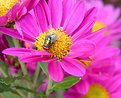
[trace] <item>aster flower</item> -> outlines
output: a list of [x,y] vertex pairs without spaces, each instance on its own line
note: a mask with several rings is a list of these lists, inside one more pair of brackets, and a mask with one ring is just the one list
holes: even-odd
[[46,0],[41,0],[39,4],[35,7],[33,11],[27,14],[20,19],[20,20],[16,21],[16,24],[17,30],[13,29],[4,28],[0,28],[0,31],[6,34],[30,43],[34,45],[37,49],[37,50],[33,49],[21,48],[12,48],[4,50],[3,53],[14,56],[18,56],[21,61],[26,62],[48,62],[48,70],[49,74],[53,80],[58,82],[62,80],[64,76],[64,72],[76,76],[82,76],[85,74],[85,70],[81,63],[79,62],[77,58],[82,58],[90,56],[93,52],[95,48],[95,43],[85,37],[89,36],[93,36],[97,34],[102,31],[98,31],[98,33],[92,33],[91,30],[95,20],[95,17],[96,9],[94,8],[87,10],[85,5],[83,1],[67,0],[62,0],[64,1],[58,0],[49,0],[48,4],[44,1]]
[[20,17],[26,13],[40,1],[38,0],[1,0],[0,3],[0,26],[10,26],[16,19],[20,19]]
[[81,81],[71,88],[64,94],[65,98],[120,98],[121,86],[121,75],[119,74],[117,75],[115,75],[110,78],[109,78],[102,80],[101,79],[101,78],[96,79],[98,78],[94,76],[88,77],[89,78],[83,81]]
[[89,8],[93,7],[97,7],[98,11],[97,12],[97,19],[94,25],[92,30],[95,31],[100,29],[104,27],[108,29],[104,32],[104,35],[111,35],[112,37],[112,39],[120,38],[121,36],[120,31],[121,33],[121,18],[119,18],[120,14],[121,11],[119,7],[115,8],[114,7],[114,6],[110,4],[104,5],[102,0],[85,0],[87,1],[87,5]]
[[[83,58],[83,60],[81,59],[79,60],[82,65],[83,65],[86,70],[86,75],[88,74],[92,75],[93,72],[93,75],[97,75],[101,74],[105,77],[110,76],[114,74],[114,70],[120,69],[118,68],[120,67],[118,61],[119,63],[120,50],[119,48],[112,46],[109,45],[111,39],[110,36],[104,36],[101,38],[97,40],[99,41],[94,41],[98,39],[95,39],[92,37],[90,38],[89,36],[89,39],[96,42],[95,45],[96,43],[95,51],[92,55],[87,58]],[[96,37],[98,38],[98,36]]]

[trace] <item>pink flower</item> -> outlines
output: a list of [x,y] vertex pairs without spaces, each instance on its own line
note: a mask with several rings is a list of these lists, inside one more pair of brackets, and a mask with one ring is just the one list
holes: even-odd
[[89,76],[86,80],[82,80],[74,86],[71,88],[64,94],[65,98],[120,98],[121,90],[121,76],[119,73],[118,75],[111,76],[111,77],[106,79],[100,80],[104,77],[98,76],[98,78],[94,76]]
[[[87,37],[87,39],[89,39],[95,42],[96,45],[94,53],[90,56],[86,58],[78,58],[80,62],[85,68],[86,70],[92,72],[90,71],[94,71],[96,75],[97,74],[101,72],[102,74],[106,74],[107,72],[111,74],[108,75],[112,74],[114,69],[116,69],[116,64],[114,63],[116,63],[118,58],[119,58],[120,53],[120,49],[116,47],[109,45],[109,44],[111,40],[110,36],[104,36],[104,34],[102,32],[104,31],[100,32],[100,34],[98,34],[96,38],[92,36],[91,37]],[[108,71],[107,69],[108,67]]]
[[[103,31],[99,31],[92,34],[91,30],[95,20],[95,17],[96,9],[94,8],[87,10],[85,5],[83,1],[67,0],[49,0],[48,4],[44,1],[46,0],[41,0],[39,4],[29,13],[28,13],[19,20],[16,23],[17,30],[15,29],[4,28],[0,28],[0,31],[6,34],[19,39],[30,43],[34,45],[37,49],[37,50],[33,49],[21,48],[12,48],[4,50],[3,53],[14,56],[18,56],[22,62],[48,62],[48,70],[49,74],[53,80],[58,82],[62,80],[64,76],[64,72],[65,72],[71,75],[78,76],[84,76],[85,74],[85,69],[82,65],[78,60],[78,58],[83,58],[91,56],[93,54],[95,47],[95,43],[100,37],[100,35],[98,39],[95,37]],[[94,39],[97,39],[93,41],[90,41],[94,38]],[[91,40],[89,39],[92,38]]]
[[17,19],[20,19],[22,15],[26,14],[28,10],[29,11],[33,7],[40,1],[38,0],[1,0],[0,3],[0,26],[10,26],[12,23],[13,22]]
[[112,39],[121,38],[121,33],[120,35],[121,29],[121,18],[119,18],[121,11],[121,9],[119,8],[114,8],[114,6],[110,4],[105,5],[103,4],[103,0],[87,0],[87,4],[89,8],[93,7],[97,7],[98,11],[97,12],[97,19],[94,25],[92,30],[95,31],[100,29],[104,27],[107,28],[107,31],[104,32],[105,35],[111,35]]

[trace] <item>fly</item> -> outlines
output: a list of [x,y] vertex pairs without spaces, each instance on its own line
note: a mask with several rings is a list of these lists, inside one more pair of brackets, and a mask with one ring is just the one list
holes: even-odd
[[57,34],[50,34],[46,36],[44,42],[43,48],[47,50],[48,50],[57,39]]

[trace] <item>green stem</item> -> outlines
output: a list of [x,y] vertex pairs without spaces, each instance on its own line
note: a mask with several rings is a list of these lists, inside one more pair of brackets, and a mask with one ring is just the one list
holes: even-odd
[[63,98],[63,93],[65,92],[61,89],[62,90],[57,90],[56,93],[55,98]]
[[[26,67],[24,63],[20,62],[20,64],[22,71],[25,76],[28,76],[28,72]],[[13,38],[13,42],[15,46],[16,47],[20,47],[21,46],[19,42],[19,40]],[[32,88],[30,83],[28,82],[27,81],[27,85],[30,90]],[[29,93],[28,94],[28,98],[33,98],[33,94]]]
[[48,80],[48,86],[46,91],[46,95],[48,98],[51,92],[50,90],[52,86],[53,81],[51,79],[49,75]]
[[19,42],[20,41],[14,38],[12,38],[13,42],[15,47],[20,47],[21,46]]
[[40,62],[42,63],[38,63],[38,64],[42,70],[45,74],[46,75],[48,76],[47,65],[46,63]]
[[19,62],[21,66],[22,71],[25,76],[28,76],[28,72],[26,67],[24,63],[20,62]]
[[20,98],[26,98],[26,96],[18,90],[15,91],[22,97]]
[[4,70],[0,67],[0,73],[1,71],[4,77],[8,77],[8,76]]
[[[28,76],[28,72],[24,63],[20,62],[21,67],[22,71],[25,76]],[[30,90],[32,88],[31,84],[28,82],[27,81],[27,86]],[[33,94],[32,93],[28,93],[28,98],[33,98]]]
[[40,72],[40,67],[38,62],[36,69],[34,76],[34,80],[33,85],[35,89],[36,86],[38,77]]

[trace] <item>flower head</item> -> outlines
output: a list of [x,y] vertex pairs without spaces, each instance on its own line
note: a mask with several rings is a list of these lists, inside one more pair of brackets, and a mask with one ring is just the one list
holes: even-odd
[[98,33],[92,33],[91,30],[95,20],[95,15],[96,9],[94,8],[87,10],[85,5],[83,1],[63,0],[64,1],[58,0],[49,0],[48,4],[44,1],[46,0],[41,0],[39,4],[34,8],[34,10],[29,13],[28,13],[21,18],[21,19],[16,22],[17,30],[13,29],[4,28],[0,28],[0,31],[5,33],[6,34],[17,38],[30,43],[34,45],[34,46],[37,50],[33,49],[19,48],[12,48],[4,50],[3,53],[15,56],[19,56],[20,60],[24,62],[40,62],[38,61],[44,62],[48,62],[48,70],[49,74],[53,80],[58,82],[62,80],[64,76],[64,72],[76,76],[83,76],[85,73],[85,69],[82,65],[78,60],[78,58],[83,58],[88,57],[93,54],[95,47],[95,42],[98,40],[92,41],[93,37],[95,39],[96,35],[102,31],[98,31]]
[[121,19],[119,18],[120,14],[120,10],[121,11],[119,7],[118,8],[114,8],[114,6],[110,4],[104,5],[102,0],[87,0],[87,4],[89,8],[93,7],[97,7],[97,19],[94,25],[92,30],[95,31],[96,31],[104,27],[107,29],[104,33],[104,35],[109,35],[113,38],[112,39],[120,38],[121,36],[120,34],[121,30]]
[[121,90],[120,88],[121,86],[121,75],[117,74],[119,75],[115,75],[110,78],[109,78],[102,80],[101,81],[102,77],[97,79],[97,77],[93,76],[87,78],[89,79],[85,80],[82,80],[74,86],[68,90],[69,91],[64,94],[65,98],[76,98],[74,97],[79,98],[117,98],[115,97],[119,98]]
[[16,20],[17,20],[28,11],[34,6],[38,3],[39,0],[0,0],[0,26],[9,26]]

